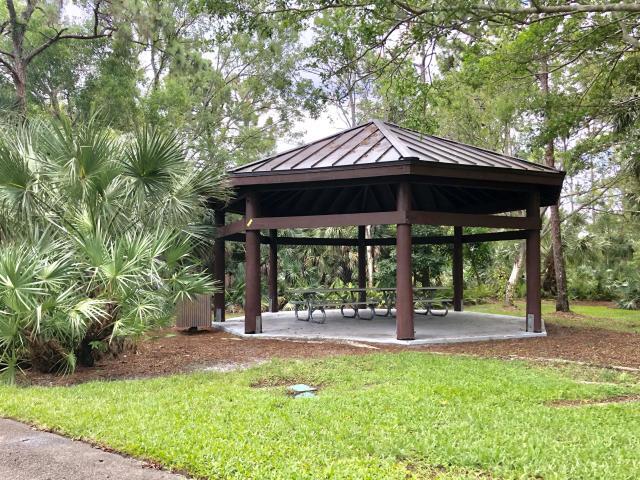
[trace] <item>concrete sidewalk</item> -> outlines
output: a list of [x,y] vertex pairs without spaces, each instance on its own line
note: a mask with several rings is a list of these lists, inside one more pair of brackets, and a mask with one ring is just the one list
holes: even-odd
[[37,431],[26,425],[12,420],[0,419],[0,479],[23,480],[158,480],[184,480],[186,477],[146,467],[144,463],[118,454],[108,453],[82,442],[74,441],[58,435]]

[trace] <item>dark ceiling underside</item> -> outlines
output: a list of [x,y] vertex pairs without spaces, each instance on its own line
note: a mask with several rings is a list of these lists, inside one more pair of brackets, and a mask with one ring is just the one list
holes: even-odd
[[[383,184],[330,187],[287,190],[261,191],[260,196],[261,216],[277,217],[311,215],[324,215],[367,212],[392,211],[396,209],[396,197],[397,185],[391,182]],[[415,183],[411,185],[412,195],[412,209],[417,210],[462,213],[492,214],[525,209],[529,192],[525,190],[500,190],[462,186],[440,185]],[[542,205],[552,202],[556,193],[550,189],[541,191]],[[244,213],[244,201],[239,199],[230,205],[228,210],[238,213]]]

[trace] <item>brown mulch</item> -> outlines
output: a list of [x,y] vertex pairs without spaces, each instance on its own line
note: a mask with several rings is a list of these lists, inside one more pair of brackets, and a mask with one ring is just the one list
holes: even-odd
[[450,353],[460,353],[501,358],[512,357],[559,359],[582,362],[605,367],[617,366],[632,368],[640,368],[640,334],[618,332],[601,329],[558,326],[552,323],[546,323],[548,337],[515,340],[479,342],[433,346],[429,350]]
[[373,349],[357,342],[346,343],[307,341],[286,341],[259,339],[242,339],[221,331],[205,330],[192,334],[170,329],[160,332],[139,344],[136,351],[113,358],[104,359],[92,368],[79,367],[73,375],[59,376],[28,371],[24,383],[44,385],[67,385],[96,380],[107,380],[146,377],[201,370],[225,371],[247,366],[274,358],[301,358],[340,355],[366,354],[387,351],[429,351],[503,358],[559,359],[582,362],[605,367],[614,367],[640,368],[640,335],[588,328],[562,327],[547,323],[548,338],[477,342],[414,347],[375,345]]
[[70,385],[95,380],[108,380],[157,376],[201,370],[223,371],[237,369],[274,358],[300,358],[369,353],[392,349],[393,347],[379,346],[373,349],[353,343],[341,343],[267,340],[263,339],[244,339],[222,331],[206,329],[194,333],[190,333],[174,329],[168,329],[157,333],[152,337],[139,343],[135,352],[130,352],[114,358],[105,358],[90,368],[79,366],[72,375],[63,376],[27,371],[24,383],[44,385]]

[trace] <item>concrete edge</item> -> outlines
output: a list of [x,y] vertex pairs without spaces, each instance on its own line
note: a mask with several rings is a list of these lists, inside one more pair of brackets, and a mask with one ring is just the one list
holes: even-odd
[[510,340],[532,338],[547,337],[546,330],[540,333],[526,332],[522,332],[518,334],[502,335],[469,336],[449,337],[433,339],[398,340],[394,338],[384,339],[374,339],[367,337],[351,336],[347,337],[341,336],[311,335],[307,334],[297,335],[267,334],[269,333],[251,334],[235,331],[231,325],[224,324],[234,320],[239,321],[245,319],[242,317],[235,317],[224,322],[218,322],[213,324],[213,329],[218,329],[242,338],[300,341],[302,340],[313,341],[348,342],[359,342],[373,344],[382,344],[412,346],[421,345],[430,345],[473,342],[503,340]]

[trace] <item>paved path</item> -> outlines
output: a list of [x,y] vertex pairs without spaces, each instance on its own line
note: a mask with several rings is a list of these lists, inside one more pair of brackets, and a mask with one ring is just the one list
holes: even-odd
[[143,462],[100,450],[82,442],[71,440],[61,436],[45,432],[41,432],[21,423],[0,418],[0,479],[23,480],[158,480],[184,480],[185,477],[144,467]]

